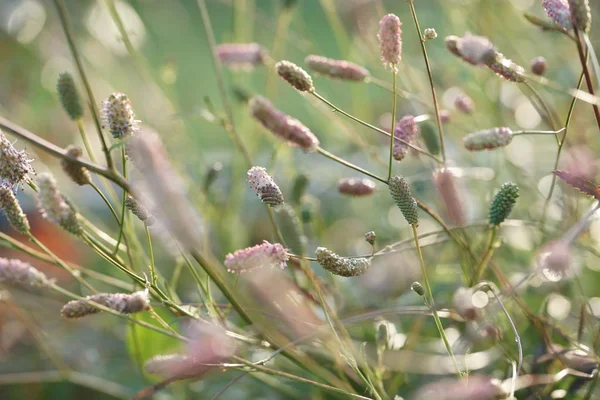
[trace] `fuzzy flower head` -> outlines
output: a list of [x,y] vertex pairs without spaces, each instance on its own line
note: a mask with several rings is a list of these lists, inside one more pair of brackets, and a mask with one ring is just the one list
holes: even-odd
[[568,241],[558,239],[547,243],[540,248],[536,257],[537,272],[548,281],[553,282],[558,282],[568,275],[571,270],[573,259]]
[[[61,165],[66,174],[77,184],[83,186],[91,183],[91,176],[88,170],[84,167],[66,158],[61,159]],[[74,158],[78,158],[82,156],[82,152],[81,148],[74,146],[69,146],[66,150],[67,155]]]
[[349,277],[361,275],[369,269],[371,265],[371,261],[366,258],[351,258],[341,257],[335,253],[323,247],[318,247],[315,252],[315,255],[318,263],[326,270],[335,275],[346,277]]
[[466,399],[473,400],[489,400],[506,398],[507,395],[502,388],[499,381],[483,375],[470,374],[468,379],[460,380],[448,378],[449,379],[442,379],[424,386],[411,398],[414,400],[428,400],[432,399],[441,400],[462,400]]
[[435,172],[433,177],[436,188],[445,206],[448,217],[451,222],[456,225],[464,225],[466,222],[466,215],[462,193],[456,182],[456,178],[451,170],[446,167]]
[[61,103],[71,120],[79,120],[83,115],[83,109],[80,97],[78,92],[72,75],[67,72],[59,74],[57,85],[57,89]]
[[[145,289],[131,294],[115,293],[100,293],[85,297],[86,300],[92,301],[122,314],[131,314],[141,312],[150,308],[148,293]],[[70,319],[79,318],[100,312],[101,310],[83,300],[74,300],[65,304],[61,310],[61,315],[66,318]]]
[[278,74],[292,86],[299,91],[304,92],[314,92],[314,88],[313,84],[312,79],[308,73],[300,67],[293,63],[289,61],[283,60],[275,64],[275,67]]
[[400,176],[393,176],[389,182],[389,189],[392,197],[407,221],[410,225],[414,225],[418,224],[418,206],[416,200],[411,195],[410,189],[405,179]]
[[397,122],[394,134],[395,138],[393,150],[393,158],[398,161],[403,160],[408,152],[409,147],[407,143],[410,143],[420,131],[413,115],[406,115]]
[[592,17],[591,11],[590,4],[589,0],[568,0],[572,22],[574,27],[583,32],[588,33],[590,29],[591,25]]
[[226,43],[217,46],[216,53],[222,64],[234,70],[249,70],[256,66],[264,63],[266,55],[266,51],[257,43]]
[[15,196],[13,190],[5,186],[0,186],[0,208],[3,212],[12,228],[23,234],[28,234],[30,231],[30,226],[26,216],[24,213]]
[[232,254],[228,254],[225,259],[225,265],[228,271],[233,273],[237,273],[255,270],[264,267],[277,267],[284,269],[287,265],[288,256],[287,251],[282,245],[278,243],[272,244],[264,240],[263,243],[237,251]]
[[300,148],[306,152],[315,152],[320,143],[317,137],[305,126],[299,121],[287,115],[275,108],[271,102],[260,96],[256,96],[251,99],[249,104],[252,116],[262,124],[262,125],[276,136],[288,142],[289,144]]
[[252,189],[256,192],[261,201],[273,207],[283,204],[284,200],[282,192],[269,174],[267,173],[265,168],[253,166],[247,173],[247,181]]
[[490,69],[500,77],[508,81],[513,82],[520,83],[525,82],[525,69],[511,60],[507,58],[501,53],[495,52],[493,57],[490,57],[486,63],[489,69]]
[[150,226],[154,224],[155,220],[154,216],[137,200],[133,196],[128,195],[125,201],[125,207],[130,211],[147,226]]
[[42,173],[37,178],[36,182],[39,190],[38,195],[38,201],[43,217],[59,225],[72,234],[79,235],[84,233],[76,212],[59,190],[55,179],[50,173]]
[[487,59],[495,53],[495,49],[493,44],[487,37],[474,35],[468,32],[461,38],[458,38],[456,45],[456,52],[463,60],[473,65],[478,66],[485,64]]
[[2,183],[10,186],[17,185],[28,179],[28,174],[34,172],[33,168],[31,164],[33,160],[29,158],[25,151],[17,151],[5,135],[0,130],[0,177]]
[[343,80],[361,82],[371,75],[366,68],[354,63],[342,60],[337,60],[315,55],[310,55],[305,58],[305,62],[309,68],[318,74],[324,75],[329,77]]
[[379,32],[377,36],[380,43],[381,58],[385,65],[389,66],[395,73],[399,72],[397,67],[401,60],[402,47],[401,28],[402,23],[396,15],[392,14],[387,14],[379,21]]
[[375,191],[375,182],[367,178],[341,178],[338,183],[338,189],[339,193],[350,196],[359,197],[372,195]]
[[123,93],[116,92],[110,95],[107,99],[102,102],[103,118],[104,122],[110,130],[114,139],[123,139],[134,135],[139,129],[138,125],[140,121],[135,119],[135,115],[132,106],[131,102],[127,96]]
[[0,283],[7,284],[29,285],[41,287],[46,286],[51,282],[44,274],[33,267],[30,264],[17,259],[12,259],[0,258]]
[[495,225],[500,225],[510,214],[519,196],[519,189],[517,185],[511,182],[507,182],[502,184],[499,190],[494,197],[490,206],[489,217],[490,224]]
[[506,146],[511,143],[513,137],[513,133],[511,129],[507,127],[497,127],[489,129],[475,132],[469,134],[463,138],[463,143],[465,148],[471,151],[490,150]]
[[542,5],[545,10],[547,14],[554,22],[562,27],[567,30],[571,30],[573,26],[571,20],[571,13],[568,1],[566,0],[542,0]]
[[473,101],[468,95],[464,94],[460,94],[455,97],[454,101],[454,105],[456,109],[466,114],[472,114],[475,110],[475,105]]

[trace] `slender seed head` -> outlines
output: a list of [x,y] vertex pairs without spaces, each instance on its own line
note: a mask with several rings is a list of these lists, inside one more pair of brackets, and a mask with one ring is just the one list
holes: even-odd
[[317,137],[305,126],[299,121],[283,113],[275,108],[271,102],[260,96],[256,96],[251,99],[249,104],[252,115],[257,120],[267,129],[280,138],[287,141],[290,145],[299,147],[306,152],[315,152],[320,143]]
[[216,46],[216,53],[222,64],[234,70],[251,70],[253,67],[264,64],[267,53],[258,43],[226,43]]
[[110,130],[114,139],[123,139],[133,136],[139,129],[138,125],[140,121],[135,119],[135,115],[132,106],[131,102],[127,96],[123,93],[116,92],[110,95],[102,104],[103,118],[104,122]]
[[69,116],[71,120],[77,120],[81,118],[84,113],[80,97],[78,92],[72,75],[67,72],[59,74],[57,85],[57,89],[62,106]]
[[568,0],[571,16],[571,20],[574,26],[578,29],[586,33],[590,30],[592,18],[590,4],[589,0]]
[[49,285],[51,282],[44,274],[33,267],[30,264],[17,259],[0,258],[0,283],[7,284],[29,285],[32,286],[43,287]]
[[418,206],[416,200],[411,195],[410,189],[405,179],[400,176],[393,176],[389,182],[389,187],[391,195],[397,205],[405,218],[410,225],[418,225]]
[[338,189],[339,193],[350,196],[359,197],[372,195],[375,191],[375,182],[369,179],[365,178],[341,178],[338,183]]
[[547,62],[545,58],[540,56],[535,58],[531,61],[530,67],[532,72],[536,75],[541,76],[546,72],[547,66]]
[[411,115],[405,115],[396,125],[394,135],[397,140],[394,141],[393,152],[393,158],[398,161],[400,161],[404,159],[408,152],[409,146],[405,143],[411,143],[415,136],[419,133],[419,129],[414,117]]
[[130,211],[147,226],[151,226],[155,223],[155,219],[153,215],[137,200],[133,196],[128,195],[125,202],[125,207]]
[[[66,174],[77,184],[83,186],[91,183],[91,176],[87,168],[80,165],[64,157],[61,161],[61,165]],[[77,158],[81,157],[83,153],[81,148],[74,146],[69,146],[66,150],[67,155],[74,158]]]
[[12,189],[5,186],[0,186],[0,207],[2,210],[12,228],[18,232],[24,234],[28,234],[30,231],[30,226],[28,220],[16,198]]
[[513,133],[511,129],[507,127],[497,127],[480,131],[469,134],[463,138],[463,143],[466,148],[471,151],[490,150],[506,146],[511,143],[513,137]]
[[281,191],[270,175],[267,173],[265,168],[254,166],[247,171],[247,181],[252,189],[255,191],[262,202],[270,206],[275,207],[284,203],[283,195]]
[[52,175],[48,173],[42,173],[37,178],[36,182],[39,190],[38,197],[39,208],[42,213],[43,217],[59,225],[69,232],[78,236],[83,233],[83,229],[79,220],[76,212],[68,201],[59,190],[56,181]]
[[318,247],[315,252],[315,255],[318,263],[325,269],[335,275],[346,277],[351,277],[361,275],[369,269],[371,265],[371,261],[366,258],[349,258],[341,257],[335,253],[323,247]]
[[474,292],[472,288],[467,288],[461,287],[454,293],[453,300],[453,306],[458,314],[464,318],[465,320],[469,320],[473,321],[479,319],[480,315],[480,310],[474,305],[472,300]]
[[571,12],[568,0],[542,0],[542,5],[545,10],[547,14],[554,22],[562,27],[567,30],[574,28],[571,21]]
[[500,189],[494,197],[489,210],[489,216],[490,224],[495,225],[500,225],[510,214],[519,196],[519,189],[517,185],[511,182],[507,182],[501,185]]
[[380,20],[378,37],[380,44],[381,59],[385,65],[390,67],[393,72],[398,73],[398,68],[397,67],[401,60],[402,47],[401,28],[402,23],[396,15],[392,14],[387,14]]
[[314,92],[314,88],[313,84],[312,79],[308,73],[304,70],[295,64],[289,61],[283,60],[276,63],[275,67],[278,74],[279,75],[297,90],[303,92]]
[[[148,292],[145,290],[130,294],[116,293],[100,293],[85,297],[86,300],[92,301],[122,314],[134,314],[149,309],[150,307]],[[64,318],[73,319],[82,317],[100,312],[101,310],[83,300],[74,300],[65,304],[61,310],[61,314]]]
[[447,168],[442,168],[434,173],[433,179],[439,194],[445,206],[448,218],[454,225],[463,226],[466,222],[466,215],[462,193],[462,192],[457,185],[455,177],[451,170]]
[[309,68],[318,74],[325,75],[329,77],[343,80],[361,82],[370,76],[369,70],[357,64],[342,60],[337,60],[315,55],[310,55],[305,58],[305,62]]
[[236,273],[251,271],[264,267],[277,267],[284,269],[287,265],[288,256],[285,248],[279,243],[272,244],[264,240],[262,244],[257,245],[228,254],[225,259],[225,265],[229,272]]
[[17,151],[5,135],[0,130],[0,175],[1,183],[13,186],[21,183],[28,178],[28,174],[34,172],[33,167],[30,165],[33,160],[29,158],[25,151]]

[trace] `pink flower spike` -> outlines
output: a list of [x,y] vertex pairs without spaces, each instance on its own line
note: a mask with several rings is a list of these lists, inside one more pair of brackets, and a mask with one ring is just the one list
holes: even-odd
[[234,273],[238,273],[250,271],[264,267],[277,267],[284,269],[287,265],[287,261],[289,258],[287,254],[287,249],[278,243],[272,244],[264,240],[263,243],[237,251],[232,254],[228,254],[225,259],[225,265],[228,271]]

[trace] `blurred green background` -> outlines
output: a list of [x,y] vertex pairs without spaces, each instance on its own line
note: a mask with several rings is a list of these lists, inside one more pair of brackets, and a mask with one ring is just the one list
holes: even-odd
[[[134,53],[129,54],[109,13],[106,1],[67,0],[79,47],[98,102],[117,90],[129,95],[143,130],[154,130],[161,135],[179,169],[188,179],[191,200],[198,200],[207,171],[216,161],[223,165],[211,192],[212,210],[200,210],[210,227],[211,245],[219,256],[272,236],[264,209],[243,184],[245,165],[224,129],[213,119],[224,112],[196,0],[146,0],[114,2],[132,42]],[[485,220],[489,197],[504,180],[513,179],[525,187],[514,214],[523,220],[538,218],[556,150],[553,137],[519,137],[504,151],[468,154],[460,141],[466,133],[495,126],[509,126],[515,129],[548,129],[518,86],[501,80],[486,69],[476,69],[458,60],[444,48],[444,36],[468,32],[488,36],[503,54],[527,68],[531,59],[543,55],[548,61],[548,78],[565,87],[574,87],[579,76],[579,61],[570,40],[554,32],[545,32],[526,21],[523,12],[545,17],[539,0],[418,0],[416,6],[421,28],[435,27],[439,38],[427,43],[435,84],[444,107],[452,112],[452,119],[445,127],[448,157],[455,166],[481,168],[469,170],[460,185],[468,189],[466,203],[470,221]],[[302,121],[320,138],[323,147],[367,169],[385,174],[380,160],[386,160],[386,140],[363,127],[352,123],[295,91],[277,77],[271,66],[262,66],[248,72],[225,71],[226,89],[233,100],[237,128],[258,165],[268,166],[284,193],[290,193],[295,179],[302,173],[309,178],[309,193],[302,208],[306,216],[310,250],[321,244],[343,254],[367,254],[370,250],[362,235],[374,229],[381,244],[411,237],[384,187],[370,198],[348,200],[337,193],[337,179],[357,175],[315,154],[308,155],[282,145],[251,120],[244,100],[255,93],[268,97],[277,107]],[[88,321],[61,321],[58,311],[63,300],[41,294],[10,290],[10,300],[0,304],[0,399],[109,399],[129,395],[147,386],[150,379],[139,372],[137,360],[131,358],[131,330],[110,316],[98,316]],[[399,87],[432,104],[421,51],[407,4],[403,1],[349,0],[208,0],[209,10],[217,42],[256,42],[268,49],[273,60],[287,59],[301,65],[309,53],[350,60],[368,67],[374,77],[391,83],[391,73],[380,63],[376,24],[384,13],[395,12],[403,22],[403,61],[399,76]],[[80,142],[78,131],[62,109],[55,90],[58,73],[68,71],[77,74],[52,0],[1,0],[0,9],[0,114],[60,146]],[[418,276],[413,254],[391,260],[395,272],[340,284],[347,310],[358,311],[419,302],[410,295],[409,284]],[[352,84],[315,77],[317,91],[343,109],[374,124],[385,126],[385,114],[391,111],[391,93],[370,84]],[[120,278],[119,274],[67,236],[41,220],[30,195],[20,191],[19,198],[25,205],[35,230],[61,256]],[[508,245],[499,252],[507,273],[517,275],[530,266],[539,237],[524,227],[506,229]],[[432,263],[437,260],[435,301],[447,305],[458,285],[456,251],[450,246],[427,254]],[[412,179],[414,194],[441,212],[442,206],[430,179],[429,160],[412,155],[394,170]],[[190,385],[172,385],[172,392],[162,392],[154,398],[210,398],[236,375],[228,372]],[[108,213],[91,190],[76,187],[62,176],[65,191],[92,221],[112,230]],[[580,103],[576,110],[568,146],[582,144],[595,151],[598,147],[590,106]],[[53,379],[40,371],[56,370],[49,353],[85,374],[82,384],[33,382]],[[247,377],[231,388],[223,398],[283,398]],[[138,332],[145,357],[174,348],[172,342]],[[559,92],[536,86],[563,119],[571,97]],[[452,97],[461,89],[475,101],[476,114],[465,115],[453,110]],[[411,100],[399,99],[399,115],[429,113],[431,109]],[[57,161],[26,145],[34,155],[37,172],[57,169]],[[558,231],[573,222],[556,201],[550,214]],[[600,297],[597,275],[590,271],[583,287],[588,297]],[[531,307],[537,309],[554,288],[532,289]],[[159,267],[167,276],[175,262],[162,247]],[[47,273],[66,285],[72,284],[64,273],[49,266]],[[195,301],[193,286],[181,284],[182,298]],[[425,217],[420,228],[424,232],[438,228]],[[589,33],[593,44],[598,44],[599,25]],[[84,121],[93,140],[93,124],[88,112]],[[475,227],[471,234],[482,243],[485,238]],[[599,231],[593,225],[591,243],[596,244]],[[593,18],[600,20],[596,3]],[[555,288],[568,294],[569,288]]]

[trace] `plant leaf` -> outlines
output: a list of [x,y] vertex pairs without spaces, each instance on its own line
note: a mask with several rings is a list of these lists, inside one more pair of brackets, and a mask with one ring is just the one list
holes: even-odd
[[570,186],[587,195],[596,199],[600,200],[600,187],[593,183],[589,181],[579,177],[575,176],[569,172],[557,170],[552,172]]

